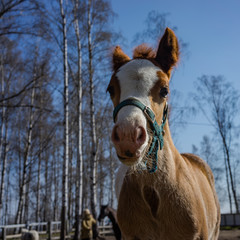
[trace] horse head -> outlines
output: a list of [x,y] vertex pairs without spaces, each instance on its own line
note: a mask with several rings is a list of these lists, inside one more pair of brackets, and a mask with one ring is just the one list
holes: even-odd
[[109,212],[108,205],[101,205],[100,213],[98,217],[98,220],[99,222],[107,216],[108,216]]
[[[163,147],[164,126],[167,119],[167,97],[169,90],[169,82],[172,68],[176,65],[179,57],[179,49],[177,39],[173,31],[167,28],[163,36],[160,41],[158,48],[156,52],[146,45],[140,45],[134,50],[133,59],[130,59],[122,50],[118,45],[113,52],[113,74],[107,89],[109,93],[114,106],[114,120],[115,124],[113,128],[111,137],[119,159],[123,163],[129,166],[146,163],[146,158],[151,155],[157,155],[158,149]],[[151,169],[154,171],[155,166],[152,163]]]

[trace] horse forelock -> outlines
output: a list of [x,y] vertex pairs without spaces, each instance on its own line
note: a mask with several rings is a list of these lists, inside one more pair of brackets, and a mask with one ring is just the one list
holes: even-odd
[[140,45],[135,48],[133,52],[133,59],[139,58],[146,59],[154,59],[156,57],[156,53],[151,47],[144,43]]

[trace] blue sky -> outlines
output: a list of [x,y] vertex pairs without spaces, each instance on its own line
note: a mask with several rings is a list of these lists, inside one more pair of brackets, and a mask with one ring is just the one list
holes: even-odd
[[[190,92],[194,91],[194,81],[203,75],[223,75],[228,81],[232,82],[233,86],[240,91],[240,62],[239,58],[240,54],[240,0],[203,0],[199,1],[193,0],[128,0],[111,0],[113,9],[118,15],[114,23],[115,30],[119,30],[128,41],[128,48],[123,48],[126,53],[131,56],[134,45],[132,45],[133,36],[138,32],[142,31],[144,27],[144,22],[148,14],[151,10],[155,10],[161,13],[169,13],[168,20],[172,26],[177,26],[177,30],[176,35],[188,44],[188,48],[189,56],[182,58],[181,62],[176,70],[172,79],[174,88],[181,92],[183,103],[186,102]],[[181,134],[181,139],[176,139],[176,145],[180,152],[191,152],[193,143],[198,147],[204,134],[209,134],[214,130],[210,127],[205,125],[199,125],[189,124]],[[206,119],[198,114],[195,118],[188,120],[193,123],[208,123]]]

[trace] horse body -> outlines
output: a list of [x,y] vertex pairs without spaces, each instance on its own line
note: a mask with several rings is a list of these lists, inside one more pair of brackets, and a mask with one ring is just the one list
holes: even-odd
[[156,54],[149,48],[143,45],[135,49],[133,60],[123,53],[120,47],[116,47],[113,56],[114,73],[108,87],[115,108],[114,115],[115,125],[112,132],[112,139],[118,156],[121,162],[127,166],[120,169],[116,179],[118,202],[117,216],[119,225],[125,240],[139,239],[144,240],[171,240],[178,239],[191,240],[195,239],[214,240],[218,238],[220,221],[220,214],[219,205],[214,186],[214,180],[211,170],[203,160],[192,154],[180,154],[174,146],[165,114],[167,107],[166,101],[169,85],[169,81],[172,68],[176,65],[179,55],[178,43],[175,35],[170,29],[166,29],[165,33],[161,40]]
[[[205,165],[201,165],[203,169],[199,172],[198,167],[194,165],[202,164],[201,160],[192,156],[183,155],[176,160],[184,163],[178,163],[176,167],[183,169],[193,165],[192,171],[187,173],[175,171],[169,174],[160,170],[153,174],[144,173],[138,174],[127,174],[124,180],[119,198],[118,213],[118,218],[120,227],[126,239],[135,239],[153,240],[162,239],[166,240],[181,239],[187,240],[198,239],[217,239],[219,228],[219,211],[216,202],[216,195],[211,193],[213,189],[209,182],[208,177],[210,180],[212,176],[206,177],[209,170]],[[196,179],[201,177],[201,183]],[[169,165],[163,168],[168,169]]]

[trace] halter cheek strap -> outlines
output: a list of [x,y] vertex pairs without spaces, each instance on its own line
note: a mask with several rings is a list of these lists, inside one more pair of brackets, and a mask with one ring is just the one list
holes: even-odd
[[[154,155],[154,160],[151,168],[146,167],[151,174],[157,170],[158,154],[158,149],[162,150],[164,143],[163,134],[164,136],[164,131],[163,129],[165,125],[167,119],[168,113],[168,106],[167,101],[163,112],[162,122],[159,126],[156,120],[155,115],[151,109],[138,100],[134,98],[128,98],[116,106],[113,112],[113,117],[114,123],[116,118],[116,117],[120,109],[124,107],[124,106],[131,105],[135,106],[141,109],[150,124],[153,134],[152,142],[150,146],[148,151],[147,156]],[[146,159],[145,164],[147,167],[147,161]]]

